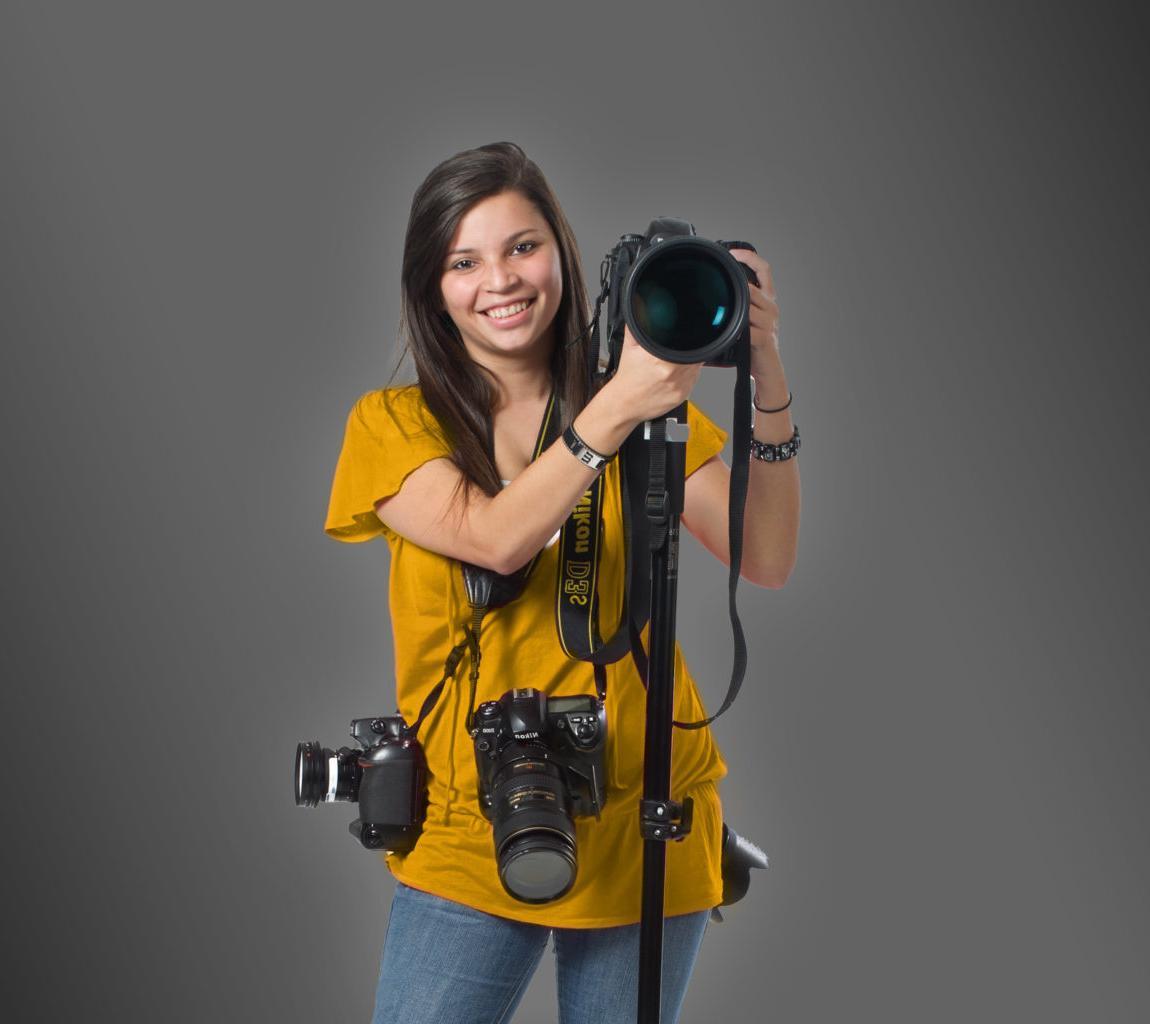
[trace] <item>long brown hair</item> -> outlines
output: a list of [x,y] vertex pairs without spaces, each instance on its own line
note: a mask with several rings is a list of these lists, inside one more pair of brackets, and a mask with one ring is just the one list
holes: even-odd
[[517,190],[533,203],[547,221],[558,243],[564,291],[554,320],[555,340],[551,366],[553,383],[560,400],[565,427],[589,400],[586,323],[589,317],[589,304],[575,237],[555,195],[537,165],[515,143],[499,142],[460,152],[434,168],[414,194],[403,253],[401,337],[413,360],[424,400],[453,447],[453,460],[463,474],[464,497],[473,484],[492,496],[502,487],[492,451],[491,423],[497,392],[489,376],[471,359],[453,322],[443,309],[441,286],[443,261],[460,220],[477,202],[505,191]]

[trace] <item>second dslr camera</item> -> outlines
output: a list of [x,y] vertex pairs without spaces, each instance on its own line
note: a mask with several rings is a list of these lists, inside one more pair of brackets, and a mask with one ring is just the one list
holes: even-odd
[[477,709],[472,730],[479,780],[479,801],[482,812],[493,824],[495,852],[501,882],[510,895],[525,903],[543,903],[562,897],[574,884],[577,872],[576,836],[573,817],[599,815],[606,799],[604,756],[607,724],[604,703],[594,696],[549,697],[535,689],[512,689],[496,701],[485,702]]

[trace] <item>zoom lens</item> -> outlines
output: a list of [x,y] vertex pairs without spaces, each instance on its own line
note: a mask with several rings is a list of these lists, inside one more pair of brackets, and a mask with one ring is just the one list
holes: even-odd
[[567,790],[560,768],[544,758],[525,752],[520,744],[512,744],[504,754],[504,762],[496,771],[492,788],[492,816],[497,864],[502,883],[510,895],[524,903],[541,903],[551,901],[565,894],[574,883],[577,871],[576,839]]
[[746,326],[749,298],[740,264],[722,247],[703,239],[688,236],[668,238],[641,253],[628,280],[624,311],[637,340],[661,359],[682,363],[704,362],[726,349]]

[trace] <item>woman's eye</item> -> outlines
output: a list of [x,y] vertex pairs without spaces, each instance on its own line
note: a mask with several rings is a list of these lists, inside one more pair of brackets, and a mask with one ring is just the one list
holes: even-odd
[[[516,243],[513,247],[512,252],[521,255],[529,253],[538,247],[540,243],[533,241]],[[449,269],[453,270],[466,271],[471,269],[474,265],[474,261],[468,258],[462,258],[451,264]]]

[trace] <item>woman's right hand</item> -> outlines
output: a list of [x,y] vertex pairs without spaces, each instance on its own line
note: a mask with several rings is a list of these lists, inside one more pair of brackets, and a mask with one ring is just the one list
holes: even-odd
[[611,398],[635,425],[661,416],[674,409],[688,398],[698,379],[703,363],[687,364],[672,363],[658,358],[641,346],[626,326],[619,364],[615,373],[602,392],[612,391]]
[[617,370],[576,418],[574,426],[578,434],[593,450],[608,455],[615,452],[638,425],[648,420],[656,419],[674,410],[688,398],[697,380],[703,364],[678,364],[659,359],[646,350],[636,341],[629,328],[625,328],[623,345]]
[[[467,501],[460,501],[460,469],[446,457],[429,460],[408,476],[397,493],[376,504],[376,515],[390,530],[433,552],[505,573],[515,572],[548,542],[593,481],[596,472],[570,454],[564,441],[558,440],[497,495],[490,497],[475,489]],[[637,425],[675,410],[689,396],[703,364],[675,364],[656,358],[640,346],[627,329],[617,371],[576,417],[573,425],[581,439],[594,451],[607,455],[615,453]]]

